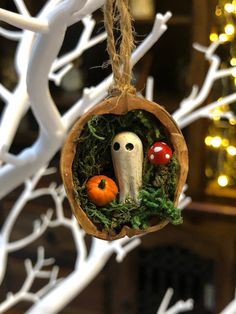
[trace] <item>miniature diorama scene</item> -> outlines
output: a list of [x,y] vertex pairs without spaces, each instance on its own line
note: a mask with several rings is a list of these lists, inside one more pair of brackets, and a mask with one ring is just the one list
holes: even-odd
[[236,0],[25,0],[2,0],[0,4],[0,253],[0,313],[13,314],[72,313],[91,314],[173,314],[182,313],[205,314],[236,314],[236,91]]
[[[186,178],[188,161],[187,154],[187,148],[182,134],[169,114],[157,104],[148,102],[141,98],[129,95],[109,98],[87,114],[73,128],[66,141],[62,154],[61,168],[65,186],[75,214],[82,227],[90,234],[106,240],[113,240],[127,235],[129,236],[154,231],[164,227],[169,222],[176,225],[182,222],[181,210],[177,208],[179,195],[182,190]],[[117,109],[125,107],[125,112],[119,115],[114,113]],[[101,111],[108,112],[105,114],[96,115],[95,111]],[[166,128],[161,122],[166,121]],[[147,110],[153,111],[155,115]],[[115,103],[115,108],[111,109]],[[127,112],[127,108],[132,109]]]
[[[182,219],[180,210],[173,206],[179,163],[175,156],[172,156],[172,150],[166,142],[168,141],[164,133],[160,131],[160,125],[147,113],[140,110],[134,110],[122,116],[110,115],[93,116],[86,125],[77,146],[77,153],[73,162],[74,178],[78,197],[87,214],[93,222],[101,225],[100,229],[107,229],[116,234],[125,225],[138,230],[146,230],[150,224],[150,219],[156,216],[169,220],[175,224],[181,223]],[[115,199],[119,192],[119,200]],[[125,131],[127,130],[134,130],[137,132]]]

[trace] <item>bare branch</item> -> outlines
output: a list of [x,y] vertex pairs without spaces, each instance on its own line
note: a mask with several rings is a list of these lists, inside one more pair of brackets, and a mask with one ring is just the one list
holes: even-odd
[[153,101],[153,97],[154,83],[154,78],[151,76],[150,75],[147,79],[146,85],[145,98],[150,101]]
[[44,33],[48,31],[49,28],[48,21],[37,18],[26,16],[21,15],[17,13],[11,12],[0,8],[0,20],[1,20],[9,24],[19,28],[36,32]]
[[82,9],[74,13],[72,17],[71,24],[73,23],[73,24],[85,17],[93,12],[94,12],[101,7],[102,7],[105,1],[103,0],[95,0],[97,1],[92,0],[88,0],[85,5]]
[[[38,256],[36,264],[33,266],[31,261],[29,259],[25,260],[26,278],[21,288],[18,292],[14,294],[10,292],[7,295],[7,299],[0,304],[0,312],[2,313],[8,310],[18,303],[24,300],[30,301],[33,303],[37,302],[41,296],[45,293],[50,290],[50,288],[56,284],[58,272],[58,267],[54,266],[51,271],[45,271],[41,269],[45,266],[53,264],[51,258],[49,264],[49,259],[45,261],[44,254],[44,250],[41,246],[38,250]],[[29,292],[36,278],[49,279],[49,282],[41,289],[35,293]]]
[[9,101],[12,96],[11,92],[1,84],[0,85],[0,97],[5,101]]
[[60,278],[58,281],[57,277],[59,272],[59,268],[58,266],[54,266],[51,271],[50,274],[50,276],[48,284],[43,287],[38,291],[36,293],[36,297],[41,298],[47,293],[49,292],[51,288],[55,286],[60,280]]
[[128,253],[134,249],[141,244],[141,239],[137,237],[136,237],[132,239],[124,246],[122,246],[122,243],[118,241],[113,241],[111,244],[115,253],[117,254],[116,259],[117,262],[121,263]]
[[193,308],[193,300],[191,299],[186,300],[188,301],[179,301],[169,309],[168,310],[165,314],[176,314],[192,310]]
[[158,310],[156,314],[161,314],[165,313],[168,307],[172,297],[174,293],[174,290],[172,288],[168,288],[164,296],[164,298],[163,298]]
[[[15,166],[19,166],[24,165],[25,162],[24,159],[20,159],[16,156],[8,152],[8,147],[6,145],[2,145],[4,146],[0,147],[0,160],[4,162]],[[28,161],[31,162],[35,159],[34,158],[33,155],[31,155]]]
[[42,221],[35,221],[34,225],[34,229],[32,233],[24,238],[13,242],[11,242],[6,245],[6,250],[9,252],[11,252],[22,249],[22,248],[27,246],[31,243],[33,242],[41,236],[46,230],[50,224],[51,219],[53,214],[53,211],[52,210],[48,210],[46,214],[47,215],[42,215]]
[[223,106],[227,104],[230,104],[236,101],[236,93],[234,93],[232,94],[222,98],[221,99],[214,102],[197,110],[190,114],[189,114],[178,121],[179,126],[182,128],[186,127],[187,126],[191,123],[198,119],[203,117],[210,118],[211,116],[211,111],[216,108]]
[[94,37],[95,38],[90,38],[95,25],[95,21],[90,17],[92,16],[86,16],[82,21],[84,25],[84,29],[75,48],[71,51],[57,59],[53,63],[51,71],[54,72],[81,56],[84,51],[92,47],[105,39],[107,35],[106,34],[105,32]]
[[74,64],[70,63],[66,65],[60,70],[56,73],[51,72],[49,75],[49,79],[53,81],[55,84],[55,85],[59,86],[60,85],[63,78],[73,67],[73,65]]
[[236,312],[236,298],[234,298],[225,308],[222,312],[219,313],[221,314],[235,314]]
[[2,36],[6,38],[11,40],[18,41],[23,38],[22,37],[23,33],[20,31],[13,31],[5,29],[2,27],[0,27],[0,36]]
[[20,14],[24,15],[25,16],[30,16],[30,14],[23,0],[14,0],[14,2]]
[[65,218],[63,210],[63,202],[66,196],[65,191],[63,185],[57,187],[52,183],[49,188],[39,189],[35,191],[37,193],[33,196],[41,196],[44,194],[50,195],[53,199],[55,204],[56,218],[52,221],[49,222],[49,227],[54,228],[60,226],[65,226],[71,230],[77,252],[77,257],[75,265],[75,269],[81,266],[85,260],[87,256],[87,248],[85,242],[85,233],[83,229],[81,229],[77,221],[73,215],[71,219]]
[[107,36],[106,32],[104,32],[100,34],[96,36],[95,36],[89,40],[86,46],[85,47],[86,50],[92,47],[105,40]]
[[232,68],[218,70],[215,76],[215,79],[219,79],[224,77],[232,75],[236,73],[236,67],[230,67]]
[[157,312],[157,314],[177,314],[179,313],[188,311],[193,309],[193,300],[191,299],[186,300],[188,301],[179,301],[174,305],[167,310],[168,307],[172,297],[174,293],[174,289],[170,288],[166,291],[166,293]]
[[178,122],[186,116],[192,111],[203,103],[206,99],[215,81],[216,80],[223,77],[228,76],[233,74],[235,70],[235,66],[229,69],[219,70],[220,62],[220,58],[215,54],[215,51],[220,44],[220,40],[212,43],[209,47],[205,47],[198,44],[194,44],[194,48],[201,52],[205,53],[205,59],[211,63],[209,68],[203,84],[198,93],[197,86],[194,86],[190,96],[183,100],[180,104],[180,108],[173,114],[173,118]]

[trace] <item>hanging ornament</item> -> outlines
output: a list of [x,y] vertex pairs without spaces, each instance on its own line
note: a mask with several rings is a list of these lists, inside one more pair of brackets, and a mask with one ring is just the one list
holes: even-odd
[[[170,114],[162,107],[157,104],[137,96],[135,89],[131,84],[132,71],[130,60],[133,42],[131,19],[127,0],[107,0],[105,6],[105,25],[108,36],[108,48],[114,79],[114,84],[106,99],[84,115],[77,121],[66,139],[61,156],[61,171],[65,187],[73,212],[80,224],[86,232],[96,237],[106,240],[112,240],[159,230],[169,223],[178,224],[182,222],[181,212],[177,207],[179,197],[186,179],[188,168],[188,159],[187,148],[181,132]],[[113,31],[120,29],[121,40],[118,50]],[[119,27],[113,24],[119,22]]]

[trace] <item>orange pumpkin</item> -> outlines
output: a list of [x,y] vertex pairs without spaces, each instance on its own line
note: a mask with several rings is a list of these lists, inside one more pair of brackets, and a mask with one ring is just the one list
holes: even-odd
[[110,178],[106,176],[102,175],[98,175],[93,177],[92,177],[87,181],[86,185],[88,198],[89,198],[91,202],[98,206],[104,206],[108,204],[116,198],[118,192],[118,188],[115,182]]

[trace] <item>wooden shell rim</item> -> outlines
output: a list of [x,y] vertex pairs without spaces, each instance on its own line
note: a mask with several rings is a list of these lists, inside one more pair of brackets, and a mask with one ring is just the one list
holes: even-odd
[[74,188],[72,168],[73,161],[76,153],[77,141],[86,123],[95,115],[111,114],[122,115],[132,110],[138,109],[146,111],[154,115],[165,127],[169,138],[174,148],[175,153],[180,165],[177,182],[177,186],[174,201],[175,205],[178,205],[178,200],[187,176],[188,168],[188,153],[186,144],[182,134],[176,123],[168,112],[164,108],[157,104],[146,100],[137,96],[129,94],[125,94],[123,95],[109,98],[100,103],[81,117],[75,124],[69,133],[62,150],[60,167],[64,185],[73,212],[83,229],[89,234],[104,240],[113,240],[121,238],[127,235],[129,237],[159,230],[169,223],[167,220],[162,220],[157,224],[150,227],[145,230],[139,230],[133,229],[125,225],[118,234],[114,235],[105,230],[99,231],[81,207],[75,197]]

